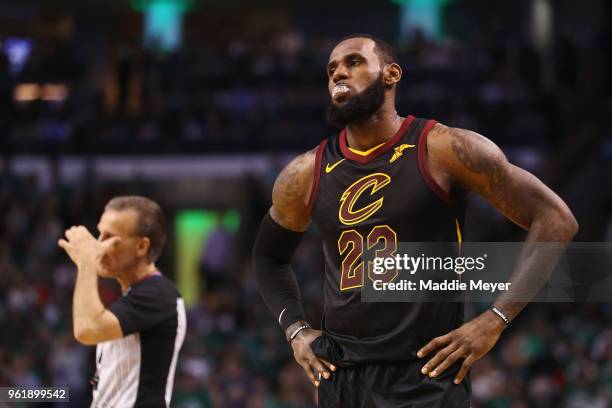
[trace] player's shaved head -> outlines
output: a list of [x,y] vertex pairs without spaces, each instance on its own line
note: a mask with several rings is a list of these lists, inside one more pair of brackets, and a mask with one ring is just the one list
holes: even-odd
[[349,35],[341,39],[336,45],[337,46],[346,40],[363,38],[364,39],[368,39],[374,42],[375,47],[374,50],[377,55],[380,59],[381,65],[384,65],[398,62],[398,57],[396,52],[392,46],[387,42],[379,38],[369,34],[359,33]]

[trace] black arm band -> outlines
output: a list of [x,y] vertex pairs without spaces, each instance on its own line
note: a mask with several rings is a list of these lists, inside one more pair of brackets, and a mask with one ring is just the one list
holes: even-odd
[[266,304],[284,330],[293,323],[299,320],[305,320],[299,288],[290,261],[304,233],[288,230],[275,222],[268,213],[262,221],[253,248],[253,259],[255,276],[259,291]]

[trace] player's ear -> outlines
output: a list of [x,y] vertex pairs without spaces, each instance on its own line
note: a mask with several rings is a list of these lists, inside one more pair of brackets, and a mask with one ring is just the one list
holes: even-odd
[[144,237],[140,239],[136,250],[138,259],[139,258],[143,258],[147,257],[150,248],[151,242],[150,244],[150,240],[148,237]]
[[383,74],[384,82],[386,87],[390,87],[394,85],[400,81],[402,74],[402,70],[399,64],[395,63],[385,65],[383,69]]

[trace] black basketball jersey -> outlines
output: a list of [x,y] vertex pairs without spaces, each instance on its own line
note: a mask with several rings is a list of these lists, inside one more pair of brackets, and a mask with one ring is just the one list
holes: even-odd
[[[362,303],[360,290],[365,280],[375,278],[370,265],[362,260],[363,251],[376,251],[377,256],[392,256],[398,242],[457,242],[462,224],[462,208],[443,191],[431,176],[426,165],[426,141],[429,130],[437,122],[408,116],[397,133],[383,145],[365,154],[359,154],[349,149],[345,131],[322,142],[317,151],[315,176],[309,204],[312,218],[323,238],[325,262],[324,303],[322,330],[340,345],[341,358],[346,362],[393,362],[417,359],[416,352],[433,338],[458,327],[463,321],[463,303]],[[395,278],[389,275],[387,282]]]

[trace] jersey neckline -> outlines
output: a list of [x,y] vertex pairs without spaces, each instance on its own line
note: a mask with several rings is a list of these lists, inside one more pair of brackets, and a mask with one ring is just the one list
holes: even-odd
[[367,163],[383,154],[396,144],[397,144],[415,118],[414,116],[408,115],[404,120],[396,133],[382,145],[367,155],[362,155],[352,152],[349,148],[347,144],[346,128],[342,130],[339,136],[339,143],[341,152],[344,157],[350,160],[363,164]]

